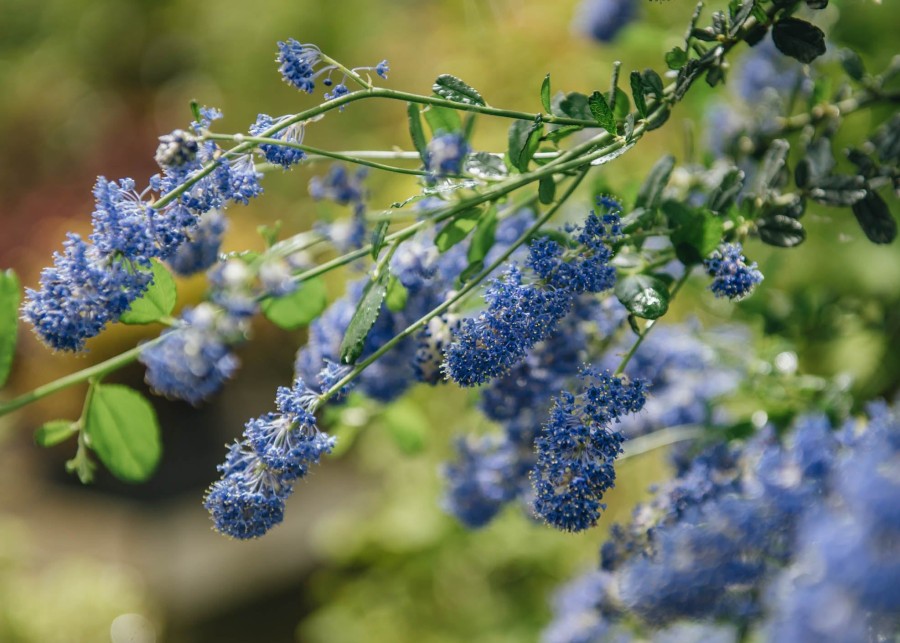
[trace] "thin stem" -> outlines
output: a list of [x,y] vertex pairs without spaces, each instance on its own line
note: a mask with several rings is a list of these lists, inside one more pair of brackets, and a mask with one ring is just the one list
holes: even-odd
[[[617,376],[623,373],[629,362],[656,324],[658,320],[651,320],[646,325],[643,332],[639,334],[637,339],[623,358],[614,373]],[[681,278],[677,281],[670,294],[670,300],[674,298],[689,277],[692,271],[692,267],[686,267],[684,273]]]
[[396,335],[363,361],[356,365],[349,373],[320,396],[320,403],[327,400],[356,378],[370,365],[390,350],[397,344],[422,328],[431,320],[451,308],[454,304],[480,285],[480,283],[505,262],[512,254],[518,248],[547,222],[569,198],[584,178],[590,168],[588,167],[581,172],[554,205],[549,209],[499,257],[494,262],[484,269],[451,297]]
[[0,405],[0,417],[59,391],[93,378],[99,378],[136,360],[143,350],[160,342],[165,336],[160,336],[152,340],[140,345],[100,363],[73,373],[41,386]]
[[333,152],[301,143],[273,138],[258,136],[250,136],[239,134],[219,134],[209,133],[202,136],[203,140],[229,141],[234,143],[249,142],[258,145],[275,145],[288,148],[298,149],[321,158],[333,159],[404,175],[427,176],[428,172],[424,171],[398,167],[372,161],[340,152]]
[[705,432],[703,427],[694,425],[681,425],[666,428],[628,440],[623,445],[623,453],[616,459],[619,461],[635,457],[672,444],[701,437]]
[[328,64],[332,65],[341,70],[344,74],[352,79],[366,90],[370,90],[374,87],[354,71],[346,67],[342,64],[326,55],[323,53],[321,56],[322,60]]

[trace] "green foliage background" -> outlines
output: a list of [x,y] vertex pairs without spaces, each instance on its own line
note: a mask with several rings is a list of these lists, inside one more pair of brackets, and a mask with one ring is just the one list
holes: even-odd
[[[603,533],[614,520],[624,518],[649,485],[665,477],[664,454],[653,454],[622,464],[620,480],[600,529],[576,536],[554,533],[513,509],[483,532],[466,532],[440,510],[438,468],[455,433],[490,430],[464,393],[444,388],[436,395],[424,388],[386,410],[364,402],[330,414],[326,423],[342,437],[341,457],[323,464],[365,491],[349,499],[313,478],[287,508],[301,522],[308,502],[326,503],[334,509],[289,545],[227,543],[227,555],[245,561],[245,567],[221,569],[201,556],[190,567],[210,588],[227,583],[246,588],[198,613],[177,610],[159,585],[143,582],[140,543],[123,540],[115,557],[92,545],[91,526],[23,503],[12,489],[36,484],[74,506],[99,492],[71,486],[53,475],[73,445],[42,453],[30,444],[30,432],[44,420],[77,414],[80,391],[60,395],[0,425],[1,465],[26,473],[0,492],[0,546],[0,641],[98,641],[114,615],[133,610],[152,618],[163,641],[417,642],[533,640],[548,618],[547,594],[577,569],[593,564]],[[312,102],[280,82],[273,60],[275,40],[295,36],[354,66],[391,61],[390,87],[425,92],[439,73],[452,72],[478,88],[492,105],[537,111],[541,79],[550,71],[554,88],[585,92],[607,87],[612,60],[621,60],[625,69],[662,66],[663,53],[679,42],[693,2],[641,3],[642,20],[627,28],[613,46],[600,46],[571,31],[574,1],[470,0],[221,1],[204,4],[185,0],[6,0],[0,4],[0,203],[0,267],[12,267],[31,285],[68,229],[85,230],[94,176],[134,176],[140,184],[153,172],[156,136],[188,123],[190,98],[224,110],[223,131],[243,131],[260,110],[274,115],[296,111]],[[695,315],[710,325],[734,318],[750,321],[765,359],[783,350],[797,351],[802,371],[844,381],[858,400],[896,395],[900,383],[900,253],[895,246],[874,247],[865,240],[848,210],[817,208],[807,214],[809,241],[785,252],[750,243],[746,254],[758,261],[767,278],[755,296],[737,306],[715,302],[697,284],[675,303],[673,319]],[[122,522],[121,502],[155,529],[143,538],[168,545],[178,530],[161,511],[176,500],[200,515],[201,482],[212,480],[223,442],[240,433],[242,419],[268,409],[275,385],[289,381],[292,364],[284,342],[303,342],[303,332],[284,333],[260,324],[239,380],[203,415],[178,405],[158,403],[179,432],[212,431],[213,447],[166,442],[168,459],[188,458],[195,473],[179,494],[149,493],[140,502],[101,481],[99,494],[110,493],[92,528],[109,532]],[[309,168],[266,178],[266,197],[246,208],[232,210],[228,249],[261,247],[255,226],[281,219],[287,232],[305,230],[318,215],[340,215],[306,197]],[[699,87],[665,127],[645,139],[636,150],[595,175],[602,184],[628,199],[652,163],[666,151],[684,161],[686,131],[702,144],[705,106],[717,91]],[[843,0],[816,17],[832,39],[857,49],[871,69],[881,69],[896,52],[897,3]],[[410,148],[402,106],[385,103],[354,106],[311,127],[307,142],[329,149]],[[24,336],[9,395],[85,365],[85,360],[52,355]],[[94,343],[87,359],[95,362],[134,343],[144,330],[118,327]],[[415,185],[373,174],[370,183],[376,207],[414,194]],[[854,115],[841,132],[836,148],[858,141],[891,111],[884,109]],[[480,120],[475,139],[478,149],[503,150],[506,125]],[[300,556],[307,562],[269,582],[263,570]],[[200,549],[216,539],[200,518],[188,530]],[[187,301],[199,295],[203,282],[195,279],[178,284]],[[741,408],[751,415],[759,390],[749,390]],[[787,390],[780,401],[786,416],[797,404]],[[92,604],[73,613],[68,592]],[[341,295],[341,282],[330,280],[329,298]],[[56,593],[40,591],[51,576]],[[127,382],[141,379],[137,371],[123,374]],[[31,554],[21,547],[34,537]]]

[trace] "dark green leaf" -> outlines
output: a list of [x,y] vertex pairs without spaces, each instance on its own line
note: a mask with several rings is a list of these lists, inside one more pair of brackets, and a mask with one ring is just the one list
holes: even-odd
[[743,187],[744,176],[744,172],[734,166],[724,176],[720,184],[713,189],[710,193],[707,200],[707,208],[716,213],[722,213],[727,211],[735,201]]
[[821,29],[805,21],[792,17],[782,19],[774,25],[772,32],[773,41],[777,48],[784,54],[794,58],[805,64],[811,63],[815,59],[825,53],[826,49],[824,35]]
[[648,210],[652,210],[658,207],[664,190],[668,182],[675,165],[675,157],[668,155],[659,159],[650,171],[638,193],[635,204],[635,208],[643,208]]
[[475,152],[468,156],[465,163],[465,168],[466,172],[478,178],[490,180],[496,180],[504,178],[508,175],[508,170],[502,158],[487,152]]
[[728,34],[733,37],[738,33],[743,24],[751,14],[756,4],[756,0],[745,0],[740,4],[740,8],[732,14],[731,26]]
[[85,418],[85,431],[90,447],[113,475],[126,482],[141,482],[147,480],[157,467],[162,454],[162,447],[159,428],[153,407],[141,394],[125,386],[98,384],[93,387]]
[[616,121],[612,110],[603,94],[598,91],[594,91],[589,99],[589,105],[593,118],[605,129],[610,133],[616,135]]
[[447,74],[442,74],[436,80],[433,86],[434,93],[448,100],[469,105],[474,105],[485,106],[485,102],[479,92],[457,77]]
[[616,283],[615,293],[620,302],[624,305],[631,314],[646,319],[656,319],[662,316],[667,312],[670,297],[668,289],[665,283],[654,276],[640,274],[627,276]]
[[706,82],[711,88],[725,81],[725,75],[723,67],[719,66],[715,66],[710,68],[706,75]]
[[543,123],[539,120],[532,122],[520,120],[515,120],[510,126],[508,135],[510,160],[514,167],[523,173],[527,172],[529,163],[538,147],[543,127]]
[[551,113],[551,85],[550,74],[548,73],[545,77],[542,83],[540,93],[542,106],[547,113]]
[[854,80],[858,81],[862,80],[865,75],[865,68],[862,60],[856,52],[847,48],[839,50],[839,55],[841,63],[846,73]]
[[475,227],[482,213],[481,209],[474,207],[459,213],[438,232],[435,238],[435,245],[441,253],[445,252],[463,240]]
[[671,238],[678,259],[687,265],[699,263],[711,253],[721,242],[724,226],[722,219],[705,210],[692,208],[682,203],[674,201],[667,201],[661,206],[669,221],[670,227],[674,228]]
[[828,0],[806,0],[806,3],[809,8],[815,10],[820,10],[826,8],[828,4]]
[[18,310],[20,299],[20,286],[16,273],[10,269],[0,273],[0,387],[4,386],[10,373],[17,342],[17,330]]
[[432,105],[427,109],[422,112],[434,136],[440,133],[453,133],[462,131],[462,121],[457,111],[447,108]]
[[571,118],[585,120],[592,120],[592,116],[588,102],[588,97],[582,93],[573,92],[565,95],[557,94],[554,98],[557,109],[553,111],[554,114]]
[[377,261],[378,256],[382,248],[383,248],[385,236],[390,224],[388,220],[381,220],[372,231],[371,242],[371,256],[373,261]]
[[390,312],[397,312],[401,311],[405,308],[408,298],[408,291],[399,280],[397,277],[392,275],[389,281],[385,298],[385,304]]
[[319,278],[314,278],[301,283],[294,292],[278,298],[272,297],[265,299],[261,304],[261,309],[265,317],[275,325],[286,330],[293,330],[309,324],[321,314],[327,304],[327,295],[324,282]]
[[666,63],[669,69],[675,70],[679,69],[685,65],[688,59],[687,53],[679,47],[676,47],[666,53],[665,58]]
[[378,318],[386,293],[390,274],[388,270],[384,269],[374,279],[370,279],[365,287],[360,300],[347,328],[339,350],[341,363],[353,365],[362,353],[367,335]]
[[760,164],[760,168],[755,179],[753,193],[759,196],[764,196],[769,189],[777,185],[781,175],[786,167],[786,162],[789,150],[789,145],[787,141],[783,139],[776,139],[771,143],[764,156]]
[[471,141],[473,134],[476,122],[477,122],[476,118],[478,114],[474,112],[468,112],[463,123],[463,136],[467,141]]
[[769,218],[776,215],[780,215],[795,219],[799,219],[804,215],[806,204],[806,200],[802,197],[798,195],[781,195],[776,203],[772,204],[767,204],[762,211],[762,218]]
[[900,160],[900,114],[894,114],[892,118],[887,122],[880,126],[871,140],[878,154],[879,159],[884,163],[891,163]]
[[154,260],[152,269],[153,281],[143,296],[133,302],[129,310],[121,316],[120,321],[126,324],[135,325],[152,323],[170,315],[174,308],[177,298],[177,293],[175,283],[170,273],[162,264]]
[[37,429],[34,435],[35,444],[42,447],[51,447],[61,443],[73,436],[78,432],[78,424],[69,420],[53,420],[45,423]]
[[884,200],[874,191],[869,191],[865,197],[852,205],[852,210],[865,234],[874,244],[887,244],[893,242],[897,235],[897,224]]
[[556,183],[550,175],[541,179],[539,183],[539,201],[544,205],[552,203],[555,197]]
[[694,28],[691,32],[691,36],[692,38],[706,42],[715,42],[717,38],[716,34],[710,29],[698,28]]
[[658,100],[662,100],[664,93],[664,88],[662,80],[658,73],[652,69],[648,68],[643,71],[642,76],[643,83],[649,92],[655,95]]
[[816,202],[826,205],[843,207],[852,205],[865,197],[867,192],[865,177],[854,175],[842,175],[834,174],[821,179],[809,189],[809,197]]
[[780,214],[776,214],[758,222],[757,227],[760,239],[767,244],[779,247],[788,248],[796,246],[803,242],[807,235],[800,221],[794,218]]
[[633,140],[634,136],[635,119],[633,114],[628,114],[625,119],[624,130],[625,135],[626,143],[630,144]]
[[426,154],[426,147],[427,145],[421,119],[420,109],[418,105],[413,103],[408,103],[407,108],[409,131],[413,145],[418,152],[421,159],[425,164]]
[[647,121],[647,131],[652,131],[661,127],[667,122],[670,116],[670,109],[666,106],[662,106],[655,109],[654,112],[649,115]]
[[823,137],[815,140],[808,144],[805,155],[797,163],[794,176],[796,185],[801,188],[816,184],[829,175],[835,164],[831,151],[830,141]]
[[641,118],[646,118],[647,112],[647,108],[644,93],[644,84],[641,74],[637,71],[632,71],[630,77],[630,82],[632,91],[632,95],[635,106]]

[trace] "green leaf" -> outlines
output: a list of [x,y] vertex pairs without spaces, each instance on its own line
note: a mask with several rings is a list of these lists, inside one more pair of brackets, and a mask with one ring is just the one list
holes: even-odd
[[277,242],[282,226],[282,221],[278,220],[272,225],[261,225],[257,226],[257,232],[261,237],[268,248],[272,247]]
[[166,268],[159,262],[154,260],[152,269],[153,279],[149,287],[143,296],[133,302],[129,310],[120,317],[120,322],[131,325],[136,325],[152,323],[170,315],[174,308],[177,298],[177,293],[174,280]]
[[124,482],[142,482],[150,477],[159,463],[162,453],[160,431],[153,407],[140,393],[122,385],[96,384],[93,388],[86,412],[84,429],[91,448],[111,473]]
[[434,136],[440,133],[453,133],[462,131],[462,122],[460,116],[455,110],[438,106],[432,105],[427,109],[422,112]]
[[34,435],[35,444],[42,447],[51,447],[61,443],[78,433],[78,424],[69,420],[53,420],[45,423],[37,429]]
[[646,319],[656,319],[667,313],[670,297],[667,285],[657,277],[641,274],[628,276],[618,281],[615,288],[615,294],[620,301],[633,315]]
[[373,230],[371,238],[371,256],[373,261],[377,261],[378,256],[382,248],[383,248],[385,236],[390,224],[389,220],[382,220]]
[[679,47],[676,47],[665,54],[665,61],[670,70],[677,70],[684,66],[688,59],[687,53]]
[[497,216],[497,211],[495,207],[490,207],[478,221],[469,246],[467,254],[467,258],[470,264],[479,263],[483,265],[483,261],[487,254],[493,246],[495,242],[495,234],[498,221]]
[[732,167],[725,175],[719,184],[710,193],[707,199],[706,207],[712,211],[718,213],[726,212],[734,203],[736,199],[743,187],[744,181],[744,172],[736,167]]
[[421,119],[421,115],[419,105],[412,103],[408,103],[407,108],[409,130],[412,142],[424,164],[426,157],[426,147],[427,145]]
[[675,165],[675,158],[669,154],[659,159],[651,169],[640,189],[635,204],[635,208],[643,208],[648,210],[652,210],[658,207],[664,190],[668,182]]
[[889,244],[897,237],[897,224],[884,200],[875,191],[869,191],[866,197],[852,205],[852,210],[859,224],[870,241],[877,244]]
[[788,142],[783,139],[775,139],[769,146],[761,161],[759,170],[754,183],[753,193],[758,196],[765,196],[768,190],[779,185],[782,180],[782,175],[786,168],[786,162],[790,147]]
[[778,247],[788,248],[797,246],[805,240],[806,233],[802,223],[794,218],[781,214],[776,214],[758,222],[757,229],[760,239],[766,244]]
[[865,197],[867,193],[866,181],[863,176],[834,174],[823,178],[808,190],[810,199],[825,205],[846,207],[852,205]]
[[599,124],[611,134],[616,135],[616,122],[613,112],[602,93],[598,91],[594,91],[588,100],[589,107],[593,117]]
[[485,106],[486,104],[479,92],[457,77],[447,74],[441,74],[436,80],[433,86],[434,93],[448,100],[469,105],[474,105]]
[[686,265],[698,264],[711,253],[721,242],[724,226],[722,219],[703,209],[695,209],[677,201],[667,201],[661,206],[669,221],[670,227],[675,228],[670,238],[675,249],[677,258]]
[[408,291],[399,280],[396,276],[392,275],[389,281],[385,298],[385,304],[390,312],[397,312],[401,311],[405,308],[408,298]]
[[276,298],[272,297],[265,299],[261,304],[261,310],[267,319],[280,328],[287,330],[293,330],[308,324],[320,315],[327,305],[327,295],[325,285],[321,278],[314,278],[301,283],[297,290],[284,296]]
[[839,57],[843,68],[850,78],[856,81],[862,80],[865,75],[865,68],[862,59],[854,50],[844,48],[839,51]]
[[554,114],[571,118],[585,120],[592,120],[592,115],[588,103],[588,96],[577,92],[572,92],[568,94],[557,94],[554,98],[557,109],[553,110]]
[[516,169],[523,173],[527,172],[529,163],[537,150],[543,128],[543,122],[539,119],[533,122],[521,120],[514,120],[510,126],[508,136],[510,161]]
[[633,140],[634,136],[635,120],[633,114],[629,113],[625,118],[624,131],[626,142],[627,144],[631,144]]
[[475,227],[477,222],[483,213],[477,206],[463,211],[457,215],[442,228],[435,237],[435,244],[441,253],[445,252],[452,247],[464,239]]
[[471,154],[467,157],[465,165],[465,171],[476,177],[488,180],[498,180],[508,176],[508,169],[504,163],[503,159],[488,152],[479,151]]
[[552,203],[555,197],[556,183],[550,175],[541,179],[539,183],[539,201],[544,205]]
[[385,269],[375,278],[370,280],[365,287],[360,300],[347,328],[340,347],[340,359],[343,364],[354,364],[362,353],[366,337],[377,319],[386,294],[390,273]]
[[772,33],[773,42],[783,54],[794,58],[805,64],[809,64],[818,57],[825,53],[826,49],[824,34],[821,29],[805,21],[791,17],[782,19],[773,26]]
[[648,112],[644,95],[644,84],[641,74],[637,71],[632,71],[630,77],[630,82],[632,91],[632,95],[635,106],[641,118],[646,118]]
[[551,113],[551,85],[550,74],[548,73],[545,77],[542,83],[540,93],[542,106],[547,113]]
[[0,387],[4,386],[10,373],[17,342],[17,330],[18,310],[20,299],[20,284],[16,274],[12,269],[0,272]]
[[662,80],[658,73],[652,69],[648,68],[641,74],[644,86],[646,90],[655,95],[658,100],[662,100],[664,95],[664,88]]

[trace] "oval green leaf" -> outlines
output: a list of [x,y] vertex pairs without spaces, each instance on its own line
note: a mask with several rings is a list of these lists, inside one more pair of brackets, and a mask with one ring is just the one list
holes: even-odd
[[617,297],[634,316],[646,319],[656,319],[667,313],[670,296],[666,284],[658,278],[648,275],[639,274],[628,276],[618,281],[615,291]]
[[471,105],[485,106],[486,104],[479,92],[460,79],[449,74],[442,74],[436,80],[433,86],[434,93],[448,100],[455,102]]
[[287,295],[277,298],[270,298],[263,301],[261,307],[263,314],[275,325],[286,330],[293,330],[308,324],[321,314],[327,304],[327,295],[324,282],[319,278],[314,278],[302,283],[298,289]]
[[173,278],[166,268],[158,261],[154,261],[152,269],[153,279],[149,287],[143,296],[133,302],[129,310],[120,317],[120,322],[131,325],[136,325],[152,323],[170,315],[174,308],[177,298],[176,286]]
[[158,466],[162,453],[160,431],[154,409],[140,393],[122,385],[94,385],[86,415],[84,428],[91,448],[111,473],[122,481],[134,483],[147,480]]
[[53,420],[47,422],[37,429],[34,435],[34,440],[37,445],[43,447],[51,447],[63,442],[73,436],[78,432],[78,427],[77,423],[67,420]]

